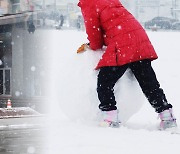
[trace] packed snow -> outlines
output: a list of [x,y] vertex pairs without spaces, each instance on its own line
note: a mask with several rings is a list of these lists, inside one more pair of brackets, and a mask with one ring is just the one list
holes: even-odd
[[[119,153],[124,154],[154,154],[158,153],[167,154],[179,154],[180,150],[179,144],[180,142],[180,138],[179,134],[173,134],[169,131],[160,131],[157,129],[160,121],[157,114],[148,102],[142,93],[134,77],[129,70],[126,73],[118,82],[115,88],[115,93],[118,107],[120,112],[119,118],[121,119],[123,125],[119,128],[105,128],[98,126],[98,117],[99,113],[98,106],[99,101],[98,100],[96,90],[96,77],[99,72],[94,70],[94,69],[103,52],[104,51],[96,51],[96,52],[89,50],[83,53],[79,54],[76,53],[77,48],[83,43],[87,42],[85,31],[67,30],[50,31],[53,38],[51,41],[53,58],[52,81],[53,81],[51,91],[52,100],[50,103],[52,113],[51,114],[49,138],[49,143],[50,147],[48,152],[52,154],[115,154]],[[152,62],[155,71],[162,88],[163,88],[168,100],[174,107],[174,112],[178,124],[180,117],[180,102],[179,91],[180,81],[179,83],[180,73],[179,69],[180,63],[180,45],[178,42],[180,39],[180,32],[154,32],[148,31],[148,35],[158,54],[159,59]]]

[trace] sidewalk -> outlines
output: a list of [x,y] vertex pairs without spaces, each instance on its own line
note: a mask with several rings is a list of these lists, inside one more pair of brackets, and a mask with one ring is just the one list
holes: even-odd
[[5,119],[0,119],[0,154],[48,154],[48,131],[47,116],[38,114],[40,115],[25,116],[13,117],[8,118],[7,116]]
[[45,126],[46,124],[46,116],[42,116],[44,115],[40,116],[24,117],[14,118],[0,119],[0,131],[3,130],[7,130],[19,128],[34,128],[39,127],[37,128],[41,127],[40,128]]

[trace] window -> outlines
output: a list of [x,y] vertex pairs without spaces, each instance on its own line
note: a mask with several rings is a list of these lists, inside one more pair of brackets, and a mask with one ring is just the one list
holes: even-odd
[[12,13],[16,13],[20,12],[20,0],[12,0]]

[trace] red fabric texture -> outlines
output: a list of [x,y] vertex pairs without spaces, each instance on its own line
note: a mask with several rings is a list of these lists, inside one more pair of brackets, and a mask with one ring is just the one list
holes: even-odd
[[145,59],[149,59],[153,60],[158,58],[156,53],[145,31],[138,21],[134,18],[132,14],[126,10],[118,0],[80,0],[78,5],[81,9],[84,19],[86,30],[90,44],[90,48],[93,50],[102,49],[103,45],[107,47],[105,51],[96,68],[97,69],[101,67],[108,66],[120,66],[128,63]]

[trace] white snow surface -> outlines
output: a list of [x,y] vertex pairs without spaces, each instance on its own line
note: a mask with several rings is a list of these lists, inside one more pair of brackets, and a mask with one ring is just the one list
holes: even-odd
[[[53,37],[52,46],[53,61],[52,80],[52,101],[50,105],[52,110],[50,124],[49,141],[50,149],[47,151],[52,154],[115,154],[119,153],[124,154],[154,154],[158,153],[167,154],[180,154],[180,134],[173,134],[169,131],[160,131],[157,129],[160,121],[157,114],[148,102],[142,93],[136,80],[128,70],[121,80],[119,80],[115,88],[116,99],[118,103],[117,105],[120,113],[119,117],[123,123],[120,128],[103,128],[98,126],[98,106],[99,102],[97,97],[96,88],[96,78],[98,71],[93,70],[104,51],[96,51],[96,52],[89,50],[83,53],[79,54],[76,53],[77,48],[83,43],[88,43],[85,32],[72,30],[57,31],[50,31]],[[178,43],[180,39],[180,32],[147,32],[152,43],[159,57],[158,59],[152,62],[153,67],[156,73],[158,79],[166,95],[168,100],[174,107],[174,113],[177,119],[177,123],[179,123],[180,115],[180,96],[179,98],[180,73],[179,69],[180,63],[180,44]]]

